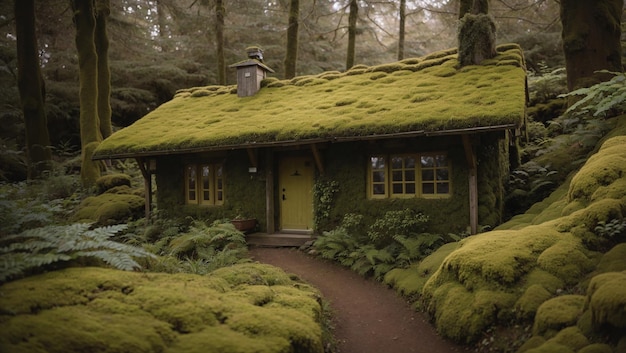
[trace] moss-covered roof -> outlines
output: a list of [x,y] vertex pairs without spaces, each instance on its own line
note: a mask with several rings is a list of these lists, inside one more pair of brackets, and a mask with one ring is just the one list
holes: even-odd
[[518,126],[522,124],[525,114],[526,92],[526,72],[521,48],[514,44],[498,46],[498,56],[479,65],[459,68],[455,49],[438,52],[421,58],[412,58],[393,63],[370,67],[359,65],[345,72],[326,72],[318,75],[302,76],[289,80],[265,79],[261,90],[255,96],[240,98],[236,95],[236,86],[214,86],[190,88],[178,91],[174,98],[143,117],[132,125],[117,132],[101,143],[93,157],[97,159],[156,155],[163,154],[272,145],[382,137],[397,134],[409,134],[413,135],[456,132],[474,129]]

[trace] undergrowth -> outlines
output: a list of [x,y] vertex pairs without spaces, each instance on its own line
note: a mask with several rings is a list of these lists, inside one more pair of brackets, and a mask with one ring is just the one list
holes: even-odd
[[351,269],[364,276],[372,276],[381,281],[386,273],[395,268],[405,268],[427,256],[446,242],[452,240],[458,240],[457,236],[452,234],[444,236],[424,232],[429,218],[421,213],[408,209],[399,211],[389,211],[382,217],[378,219],[367,229],[363,230],[361,223],[363,216],[355,214],[346,214],[340,226],[333,230],[326,232],[315,241],[314,247],[319,256],[335,261]]
[[18,234],[6,236],[0,240],[0,283],[27,274],[37,273],[52,269],[58,262],[67,262],[84,258],[94,258],[101,261],[114,268],[131,271],[142,267],[132,258],[147,258],[155,256],[139,247],[120,243],[110,240],[113,235],[125,229],[126,225],[120,225],[91,229],[90,224],[80,223],[62,226],[49,226],[31,229]]

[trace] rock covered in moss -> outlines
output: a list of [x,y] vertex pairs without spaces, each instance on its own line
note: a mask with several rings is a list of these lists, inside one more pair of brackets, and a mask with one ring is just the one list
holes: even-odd
[[543,303],[538,309],[535,318],[533,329],[534,335],[541,335],[548,338],[552,337],[563,328],[575,325],[583,309],[585,301],[585,297],[580,295],[563,295],[549,300]]
[[[75,268],[53,272],[4,284],[0,298],[0,352],[103,352],[107,353],[130,352],[218,352],[223,353],[242,352],[304,352],[322,353],[319,293],[308,285],[291,280],[289,276],[280,270],[266,265],[246,264],[233,266],[208,276],[184,274],[135,273],[99,268]],[[249,286],[249,281],[257,281],[264,284]]]
[[608,325],[622,331],[626,331],[626,271],[621,272],[608,272],[594,277],[591,281],[587,290],[587,299],[586,306],[591,310],[592,316],[592,323],[598,330]]
[[92,196],[87,198],[82,201],[77,212],[74,214],[73,219],[77,221],[83,221],[85,220],[103,225],[107,225],[123,223],[131,219],[135,219],[141,217],[144,209],[145,202],[144,198],[130,194],[119,194],[105,193],[97,196]]
[[117,173],[115,174],[111,174],[102,176],[96,180],[96,186],[100,194],[114,187],[125,185],[131,187],[131,177],[126,174]]
[[553,296],[542,286],[537,284],[534,284],[527,288],[523,295],[519,298],[515,304],[515,308],[518,318],[525,319],[530,319],[534,318],[536,312],[540,305],[544,302]]

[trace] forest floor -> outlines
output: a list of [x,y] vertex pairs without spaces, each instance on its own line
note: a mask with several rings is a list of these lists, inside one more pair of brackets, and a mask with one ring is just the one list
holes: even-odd
[[454,344],[440,337],[424,315],[412,309],[409,304],[391,289],[378,282],[364,278],[352,271],[337,264],[314,257],[292,248],[266,248],[256,247],[250,249],[250,256],[256,261],[273,265],[295,275],[320,290],[324,298],[329,301],[333,315],[334,335],[337,353],[441,353],[464,352],[466,348]]

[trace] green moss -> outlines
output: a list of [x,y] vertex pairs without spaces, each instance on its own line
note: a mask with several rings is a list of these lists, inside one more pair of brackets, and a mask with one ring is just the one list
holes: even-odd
[[170,352],[201,353],[211,352],[230,353],[247,353],[251,352],[258,353],[289,352],[290,346],[289,342],[283,338],[274,336],[262,337],[251,337],[242,333],[234,331],[226,327],[217,327],[194,333],[184,335],[172,345]]
[[617,245],[610,250],[601,257],[600,261],[597,266],[596,271],[597,273],[614,272],[626,271],[626,243],[622,243]]
[[522,319],[528,320],[529,319],[533,319],[537,310],[541,304],[553,296],[542,286],[537,284],[533,284],[527,288],[523,295],[519,298],[515,304],[515,308],[517,316]]
[[[455,59],[454,50],[420,60],[418,64],[395,63],[374,67],[356,67],[342,75],[323,74],[304,78],[293,82],[271,82],[252,97],[240,98],[232,94],[219,94],[228,88],[213,91],[207,88],[198,88],[182,91],[175,98],[156,109],[132,125],[115,133],[100,144],[97,151],[98,159],[122,154],[155,151],[181,150],[217,146],[254,143],[258,146],[263,143],[306,138],[329,138],[422,130],[434,131],[483,126],[521,123],[524,114],[525,98],[525,71],[519,67],[486,65],[475,69],[457,72],[454,68]],[[402,98],[407,92],[426,84],[440,98],[414,105],[402,104]],[[339,96],[349,99],[356,99],[355,103],[368,102],[380,108],[377,114],[368,114],[354,109],[358,104],[331,106],[324,110],[316,109],[325,102],[333,102]],[[371,80],[381,72],[390,72],[394,70],[413,73]],[[491,87],[476,88],[472,83],[488,77]],[[307,119],[292,119],[296,111],[298,116],[307,116]],[[345,120],[346,114],[358,116],[360,118]],[[192,97],[195,92],[202,92],[202,97]],[[166,131],[159,128],[165,124],[169,127]],[[367,94],[375,90],[377,95]],[[207,128],[206,121],[213,122]]]
[[594,262],[585,255],[582,251],[586,251],[579,240],[572,235],[564,234],[560,240],[546,250],[538,257],[537,262],[540,268],[550,273],[563,280],[566,284],[570,285],[574,284],[580,280],[582,276],[589,272],[593,269]]
[[81,203],[78,210],[73,216],[73,220],[89,220],[98,222],[100,224],[112,224],[125,222],[127,219],[141,216],[144,209],[144,198],[136,195],[124,194],[105,193],[100,195],[86,198]]
[[580,349],[577,353],[613,353],[613,350],[610,345],[598,343],[594,343]]
[[610,325],[623,331],[626,327],[626,272],[610,272],[598,275],[592,278],[587,290],[587,305],[591,311],[592,315],[592,322],[595,327],[599,329],[606,325]]
[[[587,201],[593,201],[592,196],[600,186],[607,186],[618,180],[623,178],[626,174],[626,150],[624,147],[626,144],[626,136],[618,136],[610,139],[605,142],[596,154],[592,155],[581,169],[579,173],[573,178],[568,195],[570,200],[581,199]],[[625,191],[623,190],[615,190],[616,194],[611,195],[602,194],[613,198],[623,198]]]
[[121,186],[125,185],[131,187],[131,179],[129,175],[117,173],[118,174],[111,174],[102,176],[96,180],[96,185],[100,193],[102,193],[112,188],[117,186]]
[[[239,272],[234,265],[230,270],[208,276],[153,274],[144,274],[97,268],[76,268],[53,272],[4,284],[0,298],[0,350],[9,352],[131,352],[282,352],[322,352],[320,320],[321,306],[318,301],[319,293],[310,286],[288,280],[288,275],[276,268],[271,271],[269,266],[248,264]],[[239,276],[235,281],[231,273],[246,273],[254,275],[253,266],[259,266],[258,275],[266,278],[263,282],[274,283],[279,276],[285,282],[285,286],[247,286]]]
[[563,295],[549,300],[543,303],[538,309],[535,318],[533,329],[533,334],[537,335],[541,335],[548,338],[552,337],[563,328],[575,325],[582,312],[585,300],[585,296],[575,295]]
[[543,270],[539,268],[534,268],[526,277],[527,288],[533,285],[539,285],[546,289],[549,293],[554,294],[560,289],[564,288],[565,282],[561,279],[548,272]]
[[575,353],[572,349],[567,346],[554,342],[547,342],[539,346],[539,347],[527,350],[526,353]]
[[536,348],[540,346],[545,343],[546,340],[541,336],[533,336],[525,342],[524,343],[517,351],[516,353],[522,353],[526,352],[531,349]]
[[[549,227],[541,226],[525,227],[525,231],[518,234],[513,234],[506,231],[496,231],[480,234],[464,240],[460,248],[449,255],[444,262],[443,268],[469,289],[487,286],[508,286],[513,284],[533,268],[539,254],[556,242],[563,236]],[[437,279],[433,277],[429,282]]]
[[583,347],[589,345],[589,340],[581,332],[576,326],[572,326],[564,329],[559,332],[556,336],[547,341],[547,343],[556,343],[561,344],[568,347],[574,351],[577,351]]
[[396,268],[388,272],[384,278],[384,282],[394,288],[403,296],[414,297],[421,293],[426,282],[437,269],[448,255],[460,245],[456,242],[446,244],[442,246],[433,253],[420,262],[406,269]]
[[244,284],[251,285],[267,285],[271,286],[276,285],[285,285],[291,283],[290,277],[283,271],[270,265],[262,264],[242,264],[237,266],[221,268],[211,273],[210,276],[216,276],[225,280],[232,286],[236,286]]
[[448,283],[435,289],[427,311],[435,313],[435,324],[438,331],[442,334],[455,340],[465,342],[471,342],[477,339],[492,323],[494,318],[508,319],[515,299],[512,294],[490,291],[479,291],[475,293],[466,290],[462,285]]

